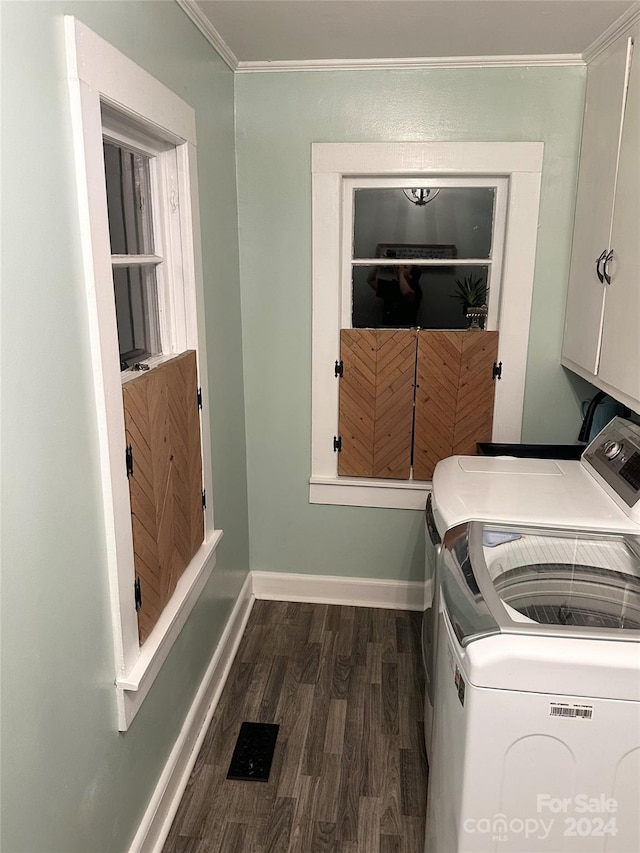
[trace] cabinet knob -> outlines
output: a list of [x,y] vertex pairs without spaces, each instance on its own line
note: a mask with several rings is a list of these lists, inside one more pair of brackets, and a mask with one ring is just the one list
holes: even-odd
[[596,262],[596,270],[598,278],[602,284],[604,282],[604,276],[600,269],[600,264],[604,261],[607,256],[607,250],[605,249],[597,259]]

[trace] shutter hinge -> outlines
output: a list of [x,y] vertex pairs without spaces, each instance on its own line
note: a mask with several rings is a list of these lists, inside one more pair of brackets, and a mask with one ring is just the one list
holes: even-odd
[[338,362],[336,359],[335,364],[334,372],[336,378],[344,376],[343,375],[344,369],[344,365],[342,360]]
[[133,475],[134,471],[133,460],[133,453],[131,443],[126,448],[125,458],[126,460],[126,469],[127,477],[129,478]]
[[202,404],[203,406],[202,397],[202,389],[200,386],[197,390],[197,399],[198,409],[202,411]]
[[494,362],[492,372],[492,378],[493,380],[502,378],[502,364],[501,360],[498,364]]
[[206,490],[205,488],[202,492],[202,510],[205,511],[207,506],[206,495]]
[[139,576],[135,578],[134,585],[134,592],[135,608],[137,613],[141,609],[142,605],[141,585]]
[[333,441],[333,448],[334,452],[341,452],[342,448],[342,441],[341,436],[335,437],[337,436],[334,436]]

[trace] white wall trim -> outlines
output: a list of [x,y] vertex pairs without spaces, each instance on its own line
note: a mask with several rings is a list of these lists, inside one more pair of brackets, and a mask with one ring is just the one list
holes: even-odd
[[198,6],[195,0],[175,0],[178,4],[201,32],[206,39],[214,48],[232,71],[237,71],[239,64],[238,59],[226,43],[222,37],[213,26],[210,21]]
[[129,853],[147,853],[151,851],[161,851],[169,831],[219,700],[245,629],[253,604],[251,573],[248,573],[227,624],[185,719],[183,726],[171,752],[129,850]]
[[417,510],[424,510],[428,494],[431,492],[430,483],[415,481],[352,478],[348,477],[333,478],[311,477],[309,481],[309,503],[320,504]]
[[253,571],[248,573],[223,633],[206,671],[129,849],[129,853],[160,853],[165,842],[226,682],[254,603],[255,599],[320,603],[418,611],[424,608],[424,583],[363,578],[309,575]]
[[464,68],[551,67],[584,66],[609,47],[617,37],[640,19],[640,3],[631,7],[603,33],[582,53],[480,56],[344,59],[288,60],[239,60],[194,0],[175,0],[234,73],[273,73],[311,71],[347,71],[445,69]]
[[[481,68],[531,67],[584,66],[584,60],[580,54],[489,56],[433,57],[397,58],[289,60],[257,61],[238,61],[235,73],[254,73],[316,71],[358,71]],[[177,0],[182,4],[186,0]]]
[[585,63],[589,64],[598,56],[609,48],[618,37],[631,27],[640,21],[640,1],[630,8],[603,33],[584,51],[583,56]]
[[424,582],[401,581],[324,575],[315,575],[252,571],[252,591],[256,599],[305,602],[419,611],[424,608]]

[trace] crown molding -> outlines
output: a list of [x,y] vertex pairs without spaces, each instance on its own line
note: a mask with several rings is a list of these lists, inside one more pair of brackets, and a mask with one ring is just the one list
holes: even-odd
[[239,63],[237,58],[233,52],[197,5],[196,0],[175,0],[178,4],[219,54],[231,70],[235,72],[238,69]]
[[628,29],[640,21],[640,2],[637,2],[619,18],[583,52],[584,63],[589,64],[598,56],[609,48],[612,43]]
[[452,57],[403,58],[335,60],[282,61],[239,61],[237,69],[237,73],[311,71],[400,70],[506,67],[554,66],[584,66],[584,60],[580,54],[559,54],[553,55],[476,56]]

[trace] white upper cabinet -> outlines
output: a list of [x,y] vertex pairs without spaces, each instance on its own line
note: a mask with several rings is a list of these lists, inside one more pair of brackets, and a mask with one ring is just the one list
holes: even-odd
[[601,380],[636,401],[640,401],[640,38],[636,38],[634,59],[631,70],[620,151],[611,240],[610,245],[612,254],[606,270],[611,280],[607,287],[600,359],[598,373]]
[[635,411],[640,413],[640,24],[637,15],[633,28],[618,39],[589,65],[572,256],[562,355],[563,364]]
[[[580,373],[596,375],[598,370],[605,303],[608,299],[603,266],[611,246],[611,234],[620,138],[625,110],[628,69],[632,51],[631,39],[624,37],[616,41],[611,50],[597,57],[588,68],[587,87],[570,275],[562,355],[562,363]],[[635,154],[637,172],[638,149]]]

